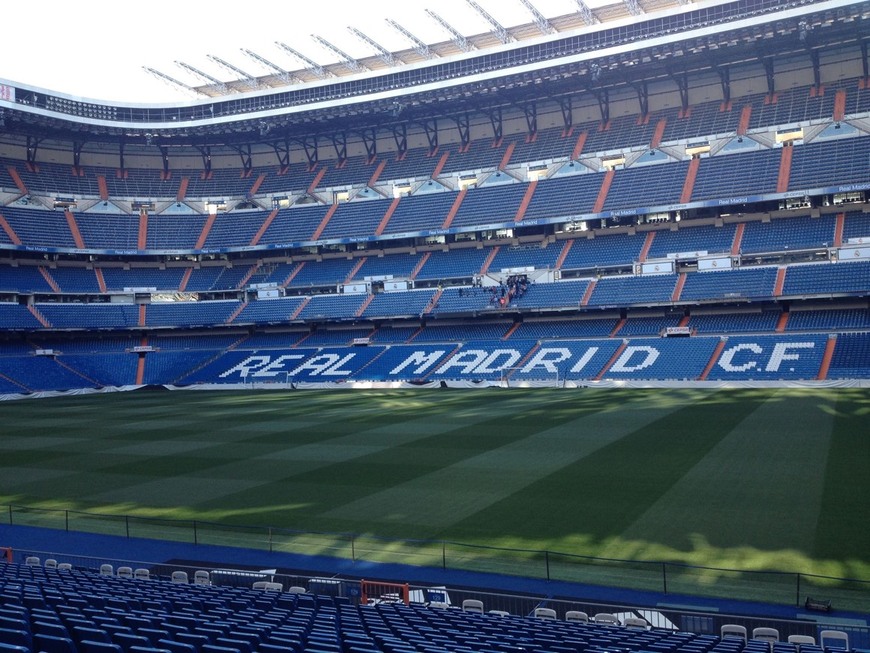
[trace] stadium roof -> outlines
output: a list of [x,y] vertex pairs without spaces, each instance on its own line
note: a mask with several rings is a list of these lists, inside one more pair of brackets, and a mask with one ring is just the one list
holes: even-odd
[[[419,125],[438,118],[476,113],[485,117],[503,108],[528,113],[528,104],[585,94],[607,104],[607,93],[621,88],[632,96],[648,83],[662,82],[678,89],[685,104],[690,75],[720,73],[726,96],[728,69],[753,65],[773,92],[774,59],[818,72],[823,58],[837,57],[838,48],[848,48],[852,57],[862,57],[866,74],[870,19],[870,3],[850,0],[719,0],[681,5],[674,0],[637,0],[637,4],[617,3],[554,18],[540,17],[556,30],[550,35],[541,21],[469,36],[465,51],[460,38],[429,46],[445,54],[429,59],[412,49],[324,65],[324,77],[250,90],[220,95],[182,104],[138,105],[87,101],[24,85],[0,83],[0,118],[5,124],[4,135],[43,139],[122,142],[133,145],[233,145],[303,138],[310,134],[391,128],[399,123]],[[409,60],[403,65],[387,65],[388,54]],[[251,79],[219,84],[251,84]]]
[[[483,6],[487,1],[464,0],[490,27],[490,31],[473,33],[474,24],[461,15],[449,15],[436,6],[425,13],[451,38],[431,43],[425,42],[398,20],[387,18],[385,22],[405,40],[408,47],[398,50],[391,50],[381,45],[364,31],[352,26],[347,30],[366,45],[373,54],[357,57],[349,55],[337,45],[316,34],[311,39],[330,52],[330,62],[315,58],[312,65],[292,68],[259,76],[245,74],[226,77],[226,72],[242,73],[213,55],[209,59],[223,69],[224,77],[191,87],[199,95],[215,97],[265,88],[275,88],[307,82],[318,82],[325,78],[346,77],[365,71],[381,71],[391,68],[462,55],[472,51],[480,52],[497,49],[506,44],[533,41],[583,30],[592,26],[632,22],[640,18],[692,4],[696,6],[724,4],[726,0],[638,0],[577,0],[561,5],[558,9],[571,8],[570,12],[547,16],[536,6],[536,0],[517,0],[524,8],[523,17],[527,20],[516,25],[504,25]],[[272,52],[282,52],[303,63],[302,46],[291,47],[282,42],[276,42],[277,50],[263,53],[270,57]],[[274,62],[255,50],[243,49],[248,58],[268,67]],[[192,73],[203,79],[202,71]]]

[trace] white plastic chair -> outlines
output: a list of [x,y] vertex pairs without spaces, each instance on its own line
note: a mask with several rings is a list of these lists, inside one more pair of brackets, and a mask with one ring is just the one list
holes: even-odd
[[132,579],[133,577],[133,569],[128,566],[122,566],[117,569],[117,578]]
[[171,577],[171,582],[177,584],[189,584],[189,578],[187,572],[178,570],[172,572]]
[[488,610],[487,614],[500,617],[507,617],[511,615],[508,611],[500,610]]
[[100,576],[114,576],[114,569],[112,564],[105,563],[100,566],[99,572]]
[[568,621],[588,623],[589,619],[588,615],[586,612],[573,610],[574,611],[567,611],[565,615],[565,620]]
[[757,627],[752,630],[752,639],[757,640],[766,641],[771,643],[780,641],[779,636],[779,632],[777,629],[768,627]]
[[822,630],[819,636],[819,645],[824,648],[833,648],[849,650],[849,640],[848,636],[845,632],[836,630]]
[[252,587],[254,590],[269,591],[282,591],[283,587],[281,583],[272,582],[268,581],[258,581],[253,583]]
[[59,563],[57,567],[58,572],[59,571],[68,571],[72,570],[72,563],[68,563],[64,562],[66,563]]
[[724,624],[720,630],[721,637],[737,637],[747,640],[747,630],[745,626],[734,624]]
[[40,566],[41,564],[40,558],[37,556],[27,556],[25,560],[25,566]]
[[292,586],[288,588],[287,592],[293,594],[302,594],[307,593],[307,591],[304,587],[296,586]]
[[611,625],[619,625],[619,620],[614,614],[610,613],[598,613],[594,615],[593,620],[595,623]]
[[137,568],[134,572],[134,579],[139,580],[150,580],[150,571],[146,568]]
[[555,620],[557,615],[554,609],[542,607],[539,607],[534,609],[534,617],[540,619],[551,620]]
[[648,630],[649,624],[645,619],[637,617],[626,617],[623,621],[623,625],[627,628],[637,630]]
[[472,612],[482,614],[484,613],[484,606],[482,601],[475,599],[465,599],[462,603],[462,610],[466,612]]
[[194,575],[194,585],[211,585],[211,582],[209,572],[202,570],[197,570]]
[[788,643],[794,644],[798,646],[805,644],[814,645],[816,644],[815,638],[811,636],[805,635],[796,635],[789,635],[787,639]]
[[46,560],[44,564],[45,568],[50,569],[57,569],[58,563],[56,559],[50,558]]

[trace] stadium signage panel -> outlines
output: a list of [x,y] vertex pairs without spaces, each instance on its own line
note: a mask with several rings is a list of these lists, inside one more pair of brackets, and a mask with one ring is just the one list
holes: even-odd
[[838,260],[843,261],[864,260],[870,258],[870,247],[852,247],[848,248],[842,248],[838,249]]
[[[612,339],[587,344],[576,341],[542,346],[530,355],[532,343],[514,347],[495,343],[465,345],[454,353],[450,347],[424,346],[411,350],[379,375],[386,379],[499,379],[504,372],[510,371],[514,379],[532,379],[558,374],[566,378],[593,378],[604,371],[604,378],[697,378],[708,361],[709,352],[687,363],[694,353],[712,351],[719,338],[696,337],[668,341],[669,347],[649,340],[628,341],[607,369],[607,363],[617,353],[620,342]],[[219,374],[215,380],[222,383],[295,380],[328,381],[347,381],[362,371],[372,360],[372,355],[361,355],[358,347],[330,352],[254,353]],[[725,347],[715,362],[715,367],[724,375],[760,373],[790,378],[799,362],[804,370],[817,370],[824,348],[813,341],[760,339],[733,343]]]
[[729,269],[733,267],[732,259],[729,257],[713,257],[715,258],[699,259],[698,262],[698,270],[702,271]]

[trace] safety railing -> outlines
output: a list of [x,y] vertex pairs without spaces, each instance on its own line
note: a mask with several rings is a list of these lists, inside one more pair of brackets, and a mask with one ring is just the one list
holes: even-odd
[[1,519],[11,525],[23,525],[130,538],[140,538],[321,556],[379,563],[392,563],[568,582],[662,593],[800,606],[816,607],[830,605],[842,610],[870,613],[870,580],[830,577],[796,572],[743,570],[697,566],[674,562],[613,559],[578,555],[554,551],[506,548],[439,540],[394,539],[365,534],[298,531],[284,528],[234,525],[199,520],[182,520],[11,505],[6,505]]

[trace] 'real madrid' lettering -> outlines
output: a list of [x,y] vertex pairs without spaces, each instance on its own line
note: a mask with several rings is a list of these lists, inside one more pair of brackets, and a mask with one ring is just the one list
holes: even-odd
[[343,369],[339,369],[354,357],[355,353],[350,353],[342,357],[337,354],[323,354],[315,356],[301,365],[294,369],[292,373],[294,376],[303,372],[309,372],[311,376],[348,376],[355,370]]
[[497,349],[490,352],[483,350],[469,350],[461,351],[448,361],[438,371],[439,376],[445,374],[448,370],[458,369],[462,375],[479,374],[490,374],[499,372],[513,365],[521,356],[520,352],[514,349]]
[[[541,347],[532,357],[519,371],[518,374],[532,374],[535,370],[540,369],[553,374],[559,372],[559,364],[564,362],[570,360],[573,355],[570,349],[562,347]],[[599,347],[589,347],[571,368],[569,373],[579,373],[588,364],[595,354],[599,351]]]
[[479,365],[474,369],[474,373],[479,374],[489,374],[499,372],[512,366],[519,360],[521,354],[517,350],[511,349],[496,349]]
[[402,362],[390,371],[388,375],[396,375],[403,371],[408,367],[412,367],[411,372],[414,375],[420,375],[428,371],[446,353],[446,350],[438,350],[428,353],[417,351],[412,353]]
[[301,364],[294,367],[288,365],[291,361],[295,363],[305,358],[305,354],[287,354],[279,356],[273,360],[270,355],[257,355],[251,356],[218,376],[224,379],[234,374],[239,374],[242,378],[257,379],[268,379],[290,375],[294,376],[306,371],[310,376],[348,376],[353,373],[354,369],[341,369],[355,357],[354,352],[343,355],[328,353],[317,355]]
[[[442,346],[438,349],[408,350],[385,375],[394,378],[401,377],[418,378],[435,371],[439,377],[458,378],[491,377],[509,369],[516,369],[516,374],[528,378],[540,373],[582,375],[600,368],[603,361],[602,352],[609,355],[616,347],[616,342],[599,344],[542,346],[530,352],[527,348],[502,347],[491,349],[485,345],[458,350],[452,358],[448,357],[452,348]],[[226,371],[216,374],[221,379],[275,380],[288,376],[312,379],[351,379],[370,359],[356,351],[347,349],[320,352],[304,351],[282,354],[277,352],[252,354]],[[759,372],[774,374],[785,369],[796,374],[795,362],[806,359],[819,345],[813,341],[776,341],[771,338],[756,341],[733,343],[726,347],[716,362],[717,368],[733,374]],[[664,356],[675,357],[693,351],[694,343],[687,343],[686,348],[665,350],[652,344],[627,345],[608,372],[629,376],[643,372],[646,377]],[[669,362],[680,365],[680,360]]]
[[277,376],[280,374],[286,374],[289,370],[283,365],[287,361],[295,361],[306,357],[302,354],[290,354],[283,355],[272,361],[271,356],[265,355],[257,355],[251,356],[229,370],[220,374],[220,378],[225,378],[237,372],[241,377],[270,378]]
[[[723,369],[729,372],[744,372],[754,369],[760,369],[760,361],[749,357],[748,359],[741,356],[741,352],[749,352],[760,357],[764,352],[763,348],[755,343],[740,343],[724,350],[717,364]],[[782,342],[774,344],[768,363],[763,367],[765,372],[778,372],[783,362],[799,360],[800,355],[792,350],[809,349],[815,348],[815,342]]]
[[443,365],[438,371],[440,375],[451,369],[458,368],[462,374],[470,374],[487,356],[487,352],[483,350],[472,350],[470,349],[459,352]]
[[765,369],[766,371],[773,372],[778,371],[782,362],[786,360],[799,360],[799,354],[795,353],[789,353],[788,350],[793,349],[810,349],[814,348],[814,342],[804,342],[786,343],[777,343],[774,347],[771,357]]
[[534,355],[520,370],[520,374],[528,374],[538,368],[540,368],[550,373],[555,373],[558,371],[557,364],[568,360],[571,356],[570,350],[566,348],[540,348]]
[[730,372],[741,372],[756,368],[758,361],[750,360],[741,364],[737,364],[733,362],[736,355],[742,351],[750,351],[756,354],[760,354],[764,352],[759,345],[752,343],[741,343],[725,350],[723,352],[718,363],[720,367]]
[[[657,360],[660,354],[660,351],[650,346],[628,346],[609,370],[611,372],[633,372],[648,368]],[[640,359],[633,363],[631,361],[636,355],[640,355]]]

